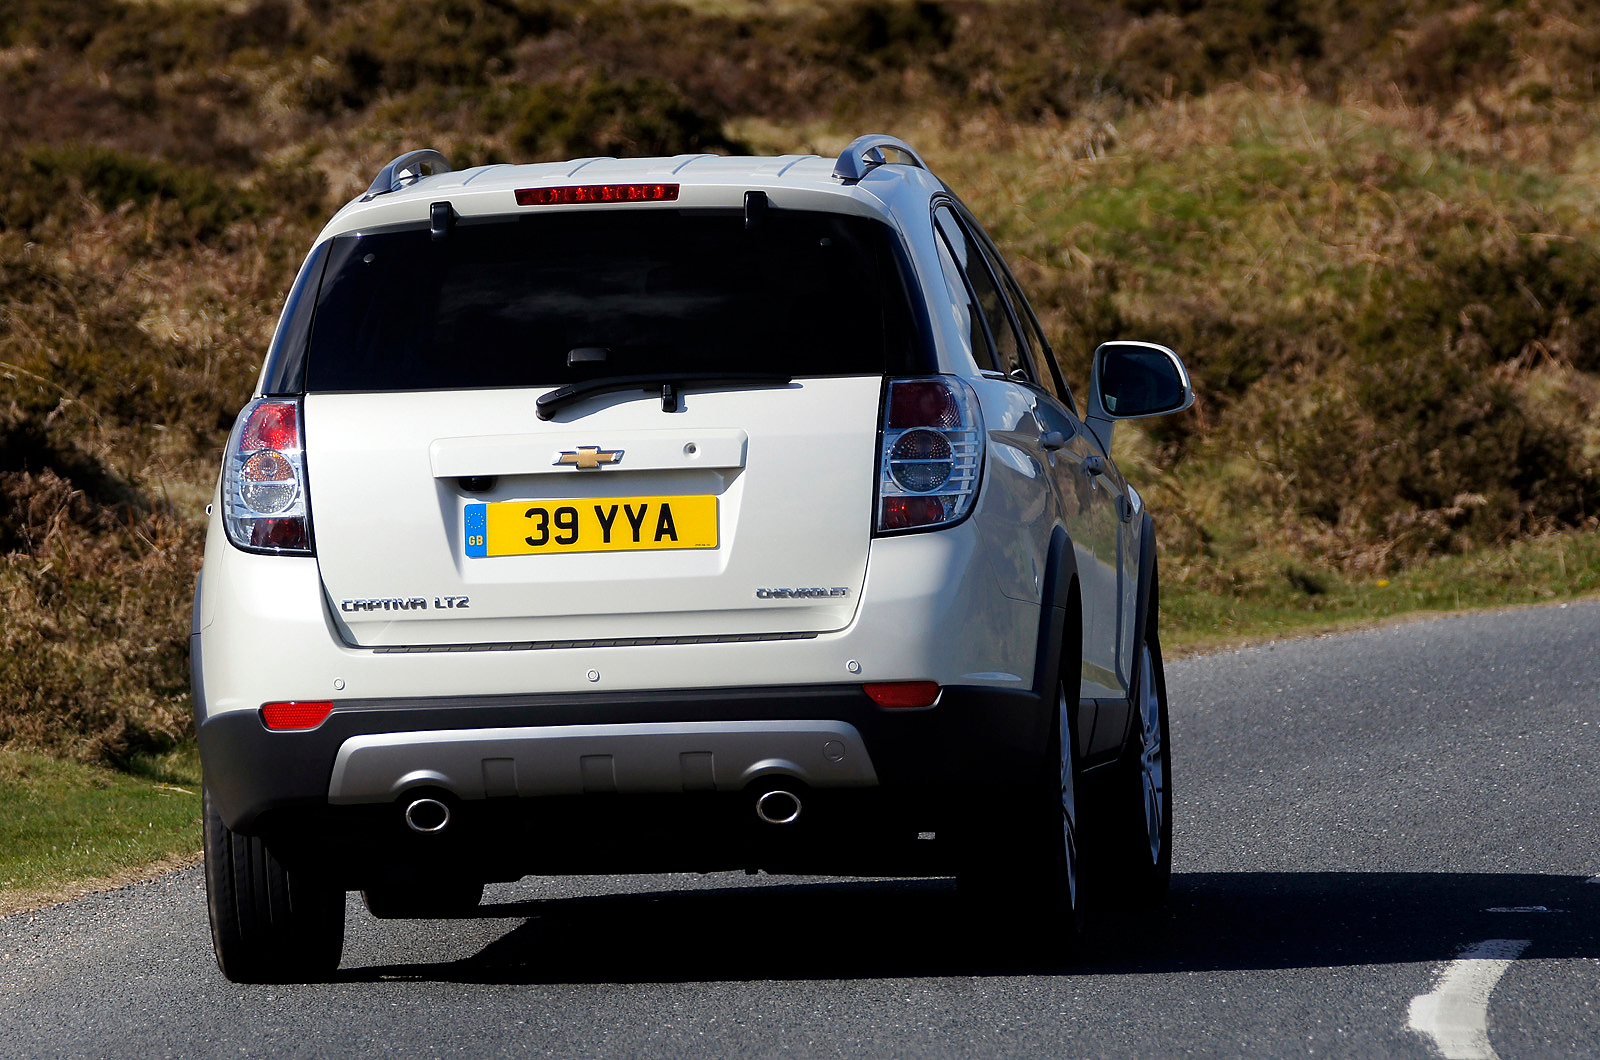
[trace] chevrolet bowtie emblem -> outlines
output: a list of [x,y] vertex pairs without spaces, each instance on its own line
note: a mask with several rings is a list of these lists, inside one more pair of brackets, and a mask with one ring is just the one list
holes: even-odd
[[597,470],[603,465],[619,464],[624,454],[622,450],[607,451],[591,446],[579,446],[576,451],[563,451],[554,464],[558,466],[573,466],[581,470]]

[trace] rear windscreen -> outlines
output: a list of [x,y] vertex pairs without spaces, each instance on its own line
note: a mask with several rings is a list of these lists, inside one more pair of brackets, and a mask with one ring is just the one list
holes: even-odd
[[768,210],[749,228],[742,211],[651,210],[550,213],[484,223],[459,222],[440,240],[424,228],[350,234],[333,239],[306,352],[306,391],[366,391],[558,385],[601,377],[666,372],[766,372],[803,376],[922,371],[927,349],[896,241],[888,226],[869,219],[822,212]]

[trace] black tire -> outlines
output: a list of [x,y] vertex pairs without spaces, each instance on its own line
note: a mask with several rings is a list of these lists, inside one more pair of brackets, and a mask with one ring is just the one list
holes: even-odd
[[204,862],[208,909],[215,955],[222,973],[233,982],[285,982],[312,981],[328,977],[338,966],[343,944],[345,897],[342,890],[300,872],[290,873],[260,839],[231,831],[218,815],[208,791],[203,795],[204,829]]
[[1108,899],[1134,909],[1157,906],[1165,900],[1170,888],[1172,860],[1172,803],[1171,748],[1166,687],[1156,620],[1156,601],[1152,597],[1145,635],[1135,674],[1132,701],[1132,727],[1121,758],[1113,765],[1106,792],[1107,821],[1103,855],[1099,857]]
[[1074,952],[1086,926],[1081,804],[1084,787],[1077,737],[1079,650],[1076,644],[1064,650],[1045,755],[1043,775],[1029,783],[978,804],[966,819],[963,860],[957,876],[958,891],[966,902],[968,919],[987,939],[1006,941],[1036,951],[1042,947],[1055,956]]
[[484,889],[483,882],[452,880],[413,885],[390,884],[366,889],[360,893],[369,913],[377,919],[443,919],[471,916],[480,904]]

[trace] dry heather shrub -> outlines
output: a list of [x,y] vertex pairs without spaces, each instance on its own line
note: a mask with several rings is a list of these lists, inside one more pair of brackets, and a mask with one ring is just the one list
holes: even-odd
[[[134,754],[164,750],[189,733],[186,619],[202,537],[198,510],[226,430],[248,391],[282,293],[309,233],[295,215],[261,221],[237,204],[256,201],[218,177],[101,150],[35,149],[11,189],[0,234],[0,605],[0,742],[25,743],[85,758],[123,764]],[[190,508],[182,512],[167,495],[167,481]]]
[[0,504],[8,513],[0,546],[0,588],[7,618],[0,630],[0,742],[19,742],[120,765],[135,754],[164,751],[191,730],[187,701],[186,622],[201,532],[161,507],[143,512],[134,504],[101,505],[51,469],[0,472]]
[[576,84],[548,83],[513,90],[485,111],[484,120],[489,127],[506,126],[512,148],[521,157],[574,157],[592,155],[669,155],[710,151],[733,153],[746,149],[724,133],[720,121],[696,107],[684,94],[665,81],[646,77],[619,82],[597,75]]
[[299,85],[301,104],[319,115],[365,107],[385,92],[398,92],[431,85],[480,86],[509,69],[512,48],[525,38],[545,35],[561,21],[550,4],[493,2],[489,0],[430,0],[391,8],[351,5],[314,28],[307,22],[308,47],[325,61],[312,66]]
[[1425,16],[1414,29],[1399,34],[1404,45],[1396,69],[1398,83],[1416,98],[1435,101],[1452,99],[1470,86],[1490,82],[1502,76],[1514,63],[1514,40],[1505,20],[1490,10],[1474,5],[1453,11]]
[[220,180],[207,170],[173,165],[87,144],[58,148],[35,145],[21,152],[20,170],[0,193],[0,231],[26,232],[32,241],[60,240],[97,212],[144,210],[151,239],[159,248],[216,240],[235,222],[263,214],[263,200]]
[[1432,554],[1461,551],[1589,522],[1600,510],[1600,479],[1582,452],[1581,419],[1553,406],[1535,406],[1519,382],[1470,371],[1445,353],[1355,366],[1336,378],[1323,378],[1291,391],[1256,395],[1248,411],[1261,431],[1257,450],[1280,475],[1268,501],[1300,516],[1304,526],[1321,530],[1337,546],[1321,545],[1345,566],[1367,567],[1380,560],[1395,567]]

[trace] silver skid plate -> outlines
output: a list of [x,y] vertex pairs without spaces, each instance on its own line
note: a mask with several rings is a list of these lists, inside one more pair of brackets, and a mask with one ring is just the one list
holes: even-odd
[[763,776],[792,777],[814,788],[875,787],[877,777],[859,732],[849,723],[830,721],[735,721],[610,724],[424,731],[356,736],[341,745],[330,781],[329,800],[333,804],[386,803],[412,787],[442,787],[463,799],[603,793],[634,794],[740,790]]

